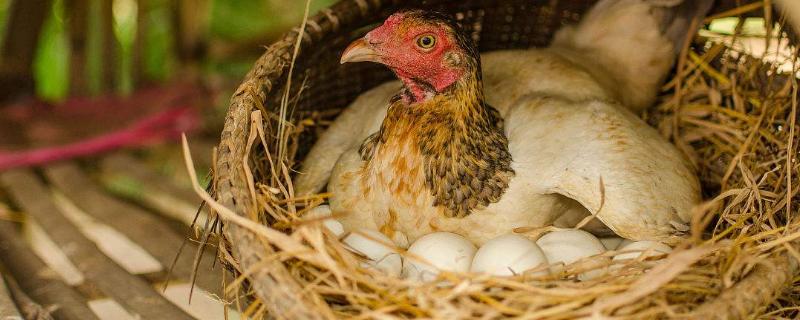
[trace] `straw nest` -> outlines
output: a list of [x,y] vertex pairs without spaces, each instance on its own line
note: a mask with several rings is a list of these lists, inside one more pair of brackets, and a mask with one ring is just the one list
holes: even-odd
[[[281,318],[482,318],[515,317],[538,319],[565,319],[595,316],[612,316],[622,318],[763,318],[800,318],[800,294],[798,274],[800,222],[798,143],[797,79],[777,74],[776,66],[712,42],[684,48],[672,79],[665,86],[660,102],[643,116],[692,160],[701,178],[707,202],[695,209],[689,237],[662,261],[631,261],[605,276],[589,281],[575,282],[575,275],[598,261],[588,261],[567,267],[561,274],[546,276],[524,274],[509,278],[443,273],[448,285],[413,283],[361,269],[358,257],[320,227],[319,221],[301,218],[305,211],[326,201],[326,193],[304,198],[294,197],[290,178],[306,150],[336,115],[356,95],[390,77],[385,71],[364,65],[338,67],[336,53],[358,34],[354,30],[379,20],[397,8],[387,4],[354,0],[342,2],[303,23],[306,37],[298,41],[297,30],[269,47],[233,96],[217,153],[211,196],[196,188],[224,223],[220,257],[241,276],[229,284],[230,297],[249,306],[244,311],[253,317],[274,316]],[[487,50],[545,44],[549,35],[562,23],[575,21],[591,3],[584,1],[528,1],[542,6],[476,1],[427,1],[434,9],[455,12],[470,25],[480,16],[481,49]],[[773,11],[761,2],[740,7],[718,7],[717,15],[755,14],[770,17]],[[509,29],[502,26],[507,9],[537,21],[526,23],[546,30]]]

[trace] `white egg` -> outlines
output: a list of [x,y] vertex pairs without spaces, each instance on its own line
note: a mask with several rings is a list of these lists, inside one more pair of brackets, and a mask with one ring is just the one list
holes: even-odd
[[628,239],[626,239],[619,237],[606,237],[598,239],[600,240],[600,241],[606,249],[607,250],[614,250],[618,248],[622,242],[623,242]]
[[[486,273],[498,276],[511,276],[520,274],[526,271],[548,263],[547,259],[542,251],[536,243],[522,236],[514,234],[507,234],[490,240],[481,246],[475,254],[470,271],[478,273]],[[546,269],[536,274],[547,274]]]
[[644,240],[645,241],[640,241],[632,242],[618,249],[617,251],[622,252],[614,257],[613,260],[616,261],[640,258],[643,255],[642,259],[645,258],[663,255],[671,252],[672,248],[667,245],[660,242]]
[[[606,249],[601,242],[593,235],[583,230],[565,230],[551,232],[544,235],[536,242],[542,250],[550,264],[561,263],[568,265],[584,258],[604,253]],[[607,271],[603,269],[595,269],[578,275],[578,280],[588,280],[602,275]]]
[[425,282],[434,280],[438,274],[440,270],[458,272],[465,272],[469,271],[476,249],[472,243],[463,237],[454,233],[444,232],[437,232],[423,236],[418,239],[409,247],[403,270],[404,277]]
[[342,242],[352,250],[369,258],[362,266],[379,270],[389,275],[396,276],[400,276],[402,269],[402,260],[399,254],[396,253],[393,242],[383,234],[375,230],[363,229],[352,232]]
[[[304,216],[306,218],[315,219],[319,219],[333,216],[332,215],[332,211],[328,205],[320,205],[309,210]],[[322,225],[334,235],[339,239],[345,232],[343,225],[337,220],[332,218],[327,218],[322,221]]]

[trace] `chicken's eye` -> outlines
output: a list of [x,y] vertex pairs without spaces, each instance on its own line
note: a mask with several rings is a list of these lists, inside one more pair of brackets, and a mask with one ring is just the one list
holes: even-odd
[[435,44],[436,40],[434,36],[432,35],[422,35],[424,36],[420,36],[417,40],[417,44],[420,48],[425,49],[431,49]]

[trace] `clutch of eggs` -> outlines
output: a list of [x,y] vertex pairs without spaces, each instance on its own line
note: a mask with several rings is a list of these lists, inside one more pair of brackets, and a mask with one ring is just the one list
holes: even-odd
[[[399,245],[377,230],[360,229],[349,233],[342,241],[347,248],[365,258],[362,267],[378,271],[388,275],[416,281],[429,282],[436,279],[440,271],[481,273],[496,276],[514,276],[533,270],[531,275],[545,275],[550,272],[559,273],[562,267],[589,257],[600,255],[609,250],[616,250],[617,254],[613,257],[613,261],[650,258],[667,254],[672,250],[668,245],[654,241],[633,241],[616,237],[599,239],[586,231],[574,229],[550,232],[542,236],[535,242],[523,236],[515,234],[506,234],[488,241],[478,248],[471,242],[458,234],[447,232],[435,232],[421,237],[409,246],[405,256],[399,253],[403,244]],[[305,217],[317,219],[322,219],[322,225],[332,234],[340,238],[345,232],[340,223],[332,218],[328,207],[323,205],[310,210]],[[606,268],[597,268],[579,274],[577,278],[582,281],[593,279],[606,273]]]

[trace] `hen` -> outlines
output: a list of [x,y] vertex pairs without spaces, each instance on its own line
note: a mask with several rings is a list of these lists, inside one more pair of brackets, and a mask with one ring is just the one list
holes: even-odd
[[479,244],[520,227],[538,227],[556,223],[571,224],[592,213],[609,229],[626,238],[672,242],[688,221],[691,208],[699,202],[699,185],[691,167],[674,147],[632,113],[652,104],[694,17],[703,15],[712,1],[690,1],[674,7],[663,7],[651,0],[603,0],[590,10],[579,25],[558,31],[550,48],[491,52],[481,57],[471,39],[448,16],[424,11],[403,11],[390,16],[386,22],[349,46],[342,55],[341,62],[371,61],[387,65],[401,81],[382,85],[360,96],[335,122],[309,153],[294,184],[299,194],[318,192],[328,183],[331,207],[348,229],[377,229],[403,243],[434,231],[456,232]]

